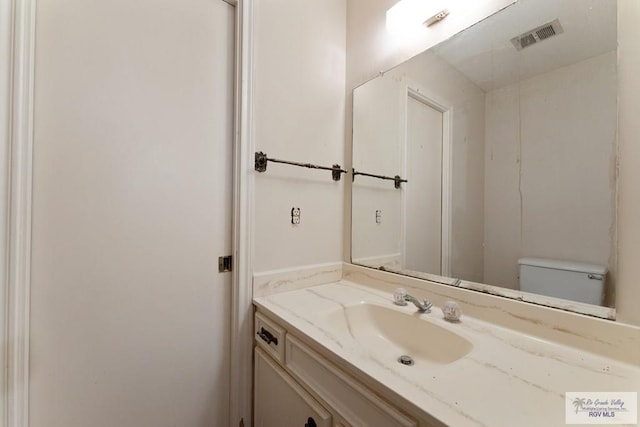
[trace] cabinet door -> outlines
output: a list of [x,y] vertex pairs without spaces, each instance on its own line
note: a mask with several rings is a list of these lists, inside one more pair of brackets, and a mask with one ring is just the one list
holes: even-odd
[[331,415],[281,368],[268,356],[260,348],[255,348],[254,427],[331,427]]
[[369,389],[345,373],[297,339],[288,333],[286,340],[285,358],[287,370],[302,383],[319,396],[332,411],[336,414],[337,422],[354,426],[379,427],[417,427],[416,421],[405,415],[399,410],[379,397]]

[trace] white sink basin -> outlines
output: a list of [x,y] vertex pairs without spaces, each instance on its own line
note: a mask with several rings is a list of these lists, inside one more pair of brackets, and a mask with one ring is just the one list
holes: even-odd
[[405,306],[408,311],[400,311],[392,307],[386,307],[374,304],[363,303],[349,306],[332,314],[330,322],[332,328],[347,328],[351,336],[371,355],[379,360],[391,360],[396,361],[401,355],[408,355],[414,360],[416,365],[423,363],[444,365],[454,362],[469,353],[473,346],[470,341],[444,327],[438,325],[428,318],[431,314],[420,314]]

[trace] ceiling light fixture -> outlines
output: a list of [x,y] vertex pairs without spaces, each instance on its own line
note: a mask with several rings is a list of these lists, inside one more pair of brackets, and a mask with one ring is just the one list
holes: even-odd
[[408,33],[415,33],[424,29],[424,26],[429,26],[444,19],[449,13],[444,0],[401,0],[388,10],[386,14],[386,25],[387,31],[393,34],[405,35]]

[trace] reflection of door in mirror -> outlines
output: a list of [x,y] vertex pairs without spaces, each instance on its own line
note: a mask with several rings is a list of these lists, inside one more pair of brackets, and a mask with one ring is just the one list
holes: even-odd
[[442,274],[442,194],[442,177],[443,113],[427,103],[425,99],[408,93],[407,101],[406,172],[409,183],[405,191],[405,229],[410,231],[405,233],[404,269]]

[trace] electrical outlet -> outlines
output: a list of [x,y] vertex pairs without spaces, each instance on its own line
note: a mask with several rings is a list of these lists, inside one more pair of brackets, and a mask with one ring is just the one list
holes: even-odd
[[301,220],[301,209],[297,207],[293,207],[291,210],[291,223],[295,225],[299,225]]
[[380,210],[376,210],[375,213],[375,220],[376,224],[381,224],[382,220],[382,211]]

